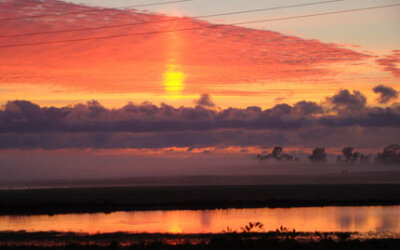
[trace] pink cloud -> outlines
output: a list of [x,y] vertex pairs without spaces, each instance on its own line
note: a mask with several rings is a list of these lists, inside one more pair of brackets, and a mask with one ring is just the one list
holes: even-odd
[[390,72],[396,77],[400,77],[400,68],[396,65],[399,64],[400,64],[400,50],[395,50],[391,52],[393,53],[392,54],[384,56],[379,59],[376,60],[376,61],[379,65],[384,67],[384,71],[386,71]]

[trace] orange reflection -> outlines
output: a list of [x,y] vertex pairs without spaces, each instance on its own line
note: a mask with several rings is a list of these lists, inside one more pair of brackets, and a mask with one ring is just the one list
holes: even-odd
[[169,228],[168,232],[171,233],[181,233],[183,232],[182,228],[178,225],[173,225]]
[[400,206],[382,207],[321,207],[299,208],[286,208],[272,209],[268,208],[252,209],[206,210],[190,211],[184,211],[180,210],[170,211],[118,212],[107,214],[73,214],[49,216],[45,215],[25,216],[0,216],[0,230],[51,231],[49,230],[95,233],[102,233],[122,231],[130,232],[169,233],[219,233],[228,227],[238,230],[250,221],[258,221],[263,223],[266,231],[274,230],[282,225],[290,228],[294,228],[298,231],[348,231],[367,232],[372,231],[381,232],[385,231],[400,232]]

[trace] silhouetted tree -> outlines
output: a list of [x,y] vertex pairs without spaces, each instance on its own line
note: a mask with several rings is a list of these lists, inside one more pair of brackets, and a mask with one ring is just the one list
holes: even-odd
[[272,153],[272,157],[275,159],[280,159],[281,157],[282,151],[283,153],[283,148],[281,147],[274,147]]
[[351,161],[352,161],[353,154],[353,150],[355,150],[351,147],[344,147],[342,150],[342,154],[344,158],[344,161],[347,163]]
[[337,159],[337,163],[341,164],[344,163],[349,163],[351,161],[353,152],[353,148],[351,147],[344,147],[342,150],[342,155],[338,156]]
[[279,161],[284,160],[293,160],[293,159],[297,160],[294,156],[284,153],[282,147],[280,147],[278,146],[273,148],[272,153],[265,155],[258,154],[255,158],[260,160],[260,161],[264,160],[271,159]]
[[368,163],[369,161],[370,156],[366,155],[363,154],[358,152],[354,152],[354,148],[350,147],[344,147],[342,150],[342,155],[337,157],[337,163],[355,164],[356,163]]
[[375,159],[375,162],[388,165],[400,165],[400,145],[394,144],[393,144],[384,148],[383,152],[378,154]]
[[313,162],[325,162],[327,160],[327,156],[326,152],[324,148],[315,148],[312,152],[312,153],[309,157],[309,159]]

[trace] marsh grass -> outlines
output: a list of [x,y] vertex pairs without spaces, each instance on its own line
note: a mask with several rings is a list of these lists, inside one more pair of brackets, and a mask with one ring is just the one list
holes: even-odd
[[[16,232],[0,232],[0,249],[10,250],[19,249],[30,249],[34,250],[43,249],[128,249],[159,250],[164,249],[179,250],[183,249],[188,250],[211,250],[268,249],[272,250],[291,249],[307,250],[310,249],[316,250],[345,249],[354,249],[379,250],[386,249],[390,250],[395,249],[400,249],[400,239],[373,239],[363,240],[352,237],[354,233],[320,232],[298,232],[295,230],[290,230],[284,227],[281,227],[276,230],[269,232],[253,232],[249,230],[243,232],[227,231],[217,234],[131,234],[122,232],[105,234],[93,234],[95,235],[72,233],[48,232],[40,232],[30,233],[22,231]],[[254,223],[252,228],[249,224],[245,225],[252,229],[258,229],[261,228]]]

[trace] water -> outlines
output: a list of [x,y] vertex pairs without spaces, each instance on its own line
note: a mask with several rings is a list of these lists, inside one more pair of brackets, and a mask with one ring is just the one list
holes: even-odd
[[260,222],[264,224],[264,231],[270,231],[282,226],[299,231],[307,231],[311,232],[320,231],[387,232],[400,233],[400,206],[364,206],[362,207],[318,207],[296,208],[275,208],[208,210],[198,210],[146,211],[103,213],[88,214],[44,215],[10,216],[0,216],[0,231],[16,230],[37,231],[48,231],[98,233],[105,233],[121,231],[127,232],[168,233],[220,233],[228,227],[238,230],[249,222]]

